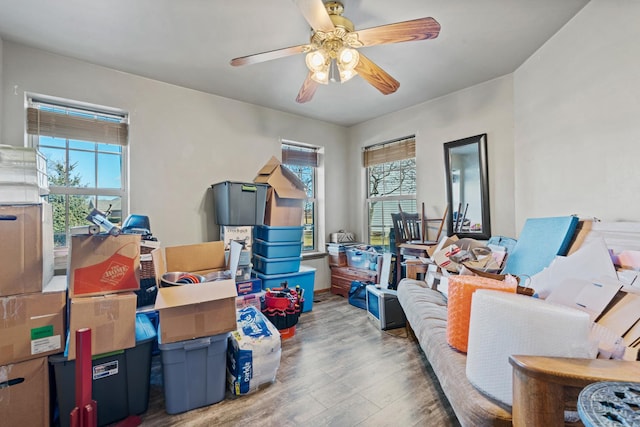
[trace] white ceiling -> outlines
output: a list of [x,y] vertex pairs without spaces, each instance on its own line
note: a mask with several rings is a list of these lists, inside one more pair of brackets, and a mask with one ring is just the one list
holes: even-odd
[[434,17],[441,25],[440,36],[435,39],[361,48],[362,52],[400,82],[400,87],[396,93],[384,96],[358,76],[345,84],[321,85],[310,103],[299,104],[294,100],[307,74],[303,54],[244,67],[231,67],[228,62],[235,57],[307,43],[310,35],[309,27],[292,0],[24,0],[0,0],[0,37],[4,40],[14,41],[119,70],[202,91],[342,125],[351,125],[432,99],[513,72],[582,8],[589,0],[344,0],[344,15],[354,23],[356,30],[423,17]]

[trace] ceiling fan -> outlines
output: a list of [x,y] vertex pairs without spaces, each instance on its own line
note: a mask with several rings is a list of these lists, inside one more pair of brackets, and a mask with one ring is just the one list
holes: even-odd
[[293,0],[312,29],[310,43],[231,59],[231,65],[238,66],[258,63],[306,52],[306,62],[309,72],[296,98],[297,103],[304,103],[311,100],[319,84],[326,84],[330,81],[344,82],[358,74],[378,90],[385,95],[395,92],[399,88],[400,83],[356,49],[361,47],[437,38],[440,31],[440,24],[434,19],[429,17],[385,25],[356,31],[352,22],[342,15],[344,8],[341,2],[331,1],[324,3],[320,0]]

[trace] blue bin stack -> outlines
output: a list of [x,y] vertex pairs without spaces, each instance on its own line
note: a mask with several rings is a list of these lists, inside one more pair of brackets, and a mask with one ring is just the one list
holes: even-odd
[[259,225],[254,227],[253,256],[253,265],[254,275],[261,279],[263,289],[284,287],[285,281],[288,287],[293,288],[300,286],[303,291],[304,302],[302,311],[306,312],[311,310],[313,302],[313,292],[315,273],[315,269],[301,266],[301,258],[303,230],[303,226],[273,226]]

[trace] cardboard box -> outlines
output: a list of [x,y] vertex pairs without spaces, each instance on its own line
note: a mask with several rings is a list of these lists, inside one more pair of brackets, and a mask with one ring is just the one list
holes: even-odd
[[224,249],[229,250],[231,241],[236,241],[242,244],[244,249],[250,251],[252,250],[252,242],[253,244],[252,234],[253,226],[220,226],[220,240],[224,242]]
[[49,371],[47,357],[39,358],[18,363],[0,366],[0,424],[4,426],[48,426],[50,422]]
[[38,204],[6,205],[0,205],[0,232],[3,242],[0,246],[0,258],[2,262],[2,274],[0,274],[0,296],[16,295],[26,293],[41,292],[43,288],[51,279],[54,273],[53,232],[52,207],[47,202]]
[[71,237],[69,277],[69,297],[100,295],[130,291],[139,289],[140,271],[140,235],[126,234],[121,234],[117,236],[107,235],[77,235]]
[[292,172],[281,164],[279,160],[273,156],[260,170],[253,182],[269,184],[270,187],[267,191],[267,199],[265,213],[264,224],[272,226],[300,226],[302,223],[304,201],[306,197],[305,187],[301,180]]
[[[160,260],[156,251],[152,251],[152,257],[155,252],[154,263],[156,269],[156,275],[159,279],[158,272],[161,274],[168,271],[177,272],[189,272],[199,274],[204,274],[215,271],[223,271],[225,268],[225,262],[224,243],[221,241],[215,241],[196,244],[168,247],[164,248],[164,261]],[[160,264],[158,269],[155,264]]]
[[65,330],[66,292],[57,292],[35,293],[4,297],[0,298],[0,339],[2,351],[0,351],[0,365],[8,364],[62,352],[64,348]]
[[236,309],[235,305],[237,293],[234,279],[180,286],[159,288],[154,309],[159,311],[160,325],[159,330],[160,340],[162,344],[216,335],[236,330]]
[[78,297],[70,299],[70,306],[68,360],[72,360],[76,358],[75,332],[82,328],[91,328],[92,355],[97,355],[133,347],[135,346],[135,325],[137,296],[132,292],[123,293],[85,297]]
[[221,280],[207,283],[168,287],[160,287],[160,279],[165,272],[188,272],[202,274],[225,270],[224,242],[217,241],[197,244],[169,247],[156,249],[151,253],[159,289],[154,308],[159,311],[160,325],[159,331],[160,342],[164,344],[189,339],[210,336],[232,331],[236,329],[235,299],[237,293],[234,279]]

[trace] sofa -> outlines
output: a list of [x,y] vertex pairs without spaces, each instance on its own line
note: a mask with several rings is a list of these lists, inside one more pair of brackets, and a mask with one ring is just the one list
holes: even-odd
[[443,294],[431,288],[423,281],[405,278],[398,284],[397,291],[398,299],[405,313],[408,327],[421,347],[458,419],[463,426],[554,426],[558,425],[581,426],[576,410],[579,392],[587,385],[599,381],[640,382],[640,363],[632,361],[515,355],[511,356],[509,362],[513,369],[513,407],[509,407],[487,396],[478,390],[468,381],[466,373],[466,355],[449,346],[446,335],[447,319],[447,303]]
[[512,426],[511,409],[485,396],[468,381],[466,375],[466,355],[450,347],[446,339],[447,307],[445,297],[439,292],[428,287],[425,282],[417,280],[404,278],[398,285],[397,291],[399,300],[413,333],[434,371],[446,396],[455,412],[458,419],[463,426]]

